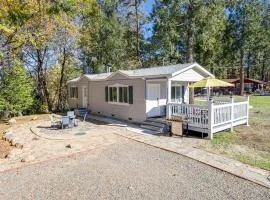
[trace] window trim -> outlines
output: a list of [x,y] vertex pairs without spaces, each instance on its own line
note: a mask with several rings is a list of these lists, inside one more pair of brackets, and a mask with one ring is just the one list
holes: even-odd
[[[70,86],[70,90],[69,93],[70,91],[69,98],[72,99],[76,99],[77,100],[79,96],[79,91],[78,86]],[[72,95],[71,90],[73,88],[77,88],[77,95],[76,96],[78,97],[71,97],[71,93]]]
[[[108,85],[108,104],[123,105],[127,106],[131,105],[129,103],[129,86],[127,85],[116,83],[118,84]],[[120,95],[119,97],[120,91],[119,93],[119,88],[120,88],[123,87],[127,88],[127,102],[120,102],[119,99]],[[110,88],[115,88],[118,90],[116,91],[117,97],[117,101],[111,101],[110,98]]]
[[[183,102],[183,97],[182,90],[182,85],[180,84],[175,83],[171,85],[171,90],[172,92],[172,87],[174,87],[175,88],[174,95],[175,99],[174,97],[173,99],[171,94],[171,101],[174,102]],[[176,88],[177,88],[179,87],[179,93],[180,91],[179,96],[180,94],[179,99],[176,98],[177,91]],[[181,99],[182,101],[175,101],[178,100]]]

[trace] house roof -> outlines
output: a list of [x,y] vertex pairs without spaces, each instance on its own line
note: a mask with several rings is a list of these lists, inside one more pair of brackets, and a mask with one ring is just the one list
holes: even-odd
[[113,73],[102,73],[98,74],[86,75],[85,76],[91,80],[93,79],[98,80],[106,79],[106,78],[112,74]]
[[196,63],[187,63],[185,64],[179,64],[166,66],[156,67],[144,68],[133,70],[119,70],[123,73],[129,76],[136,77],[153,76],[165,75],[169,75],[184,69]]
[[[265,82],[259,80],[247,78],[245,78],[244,81],[247,81],[256,83],[261,84],[265,84]],[[240,82],[240,79],[238,78],[234,79],[224,79],[222,80],[230,83],[233,83]]]
[[68,83],[76,82],[80,80],[81,77],[85,77],[89,79],[90,80],[101,80],[105,79],[113,73],[101,73],[99,74],[85,74],[80,77],[78,77],[74,79],[68,81]]
[[[95,80],[93,81],[101,80],[105,80],[112,76],[113,76],[118,73],[119,73],[128,77],[133,78],[139,78],[137,77],[147,78],[165,76],[172,76],[188,69],[194,66],[198,67],[208,75],[213,77],[213,75],[202,67],[197,63],[187,63],[183,64],[178,64],[165,66],[157,67],[144,68],[132,70],[119,70],[115,72],[111,73],[105,73],[86,75],[82,75],[90,80]],[[67,82],[77,82],[80,78],[80,77],[69,81]]]
[[233,83],[239,80],[240,79],[221,79],[224,81],[229,83]]

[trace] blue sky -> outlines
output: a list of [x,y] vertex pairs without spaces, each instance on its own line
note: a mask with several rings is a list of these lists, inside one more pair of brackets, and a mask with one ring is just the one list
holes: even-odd
[[[155,0],[146,0],[142,5],[142,9],[146,16],[149,17],[153,7],[154,3]],[[145,38],[149,38],[152,34],[152,30],[153,24],[152,22],[149,23],[144,25],[143,28],[144,36]]]
[[154,0],[146,0],[142,5],[143,10],[147,15],[152,11],[153,3],[154,5]]

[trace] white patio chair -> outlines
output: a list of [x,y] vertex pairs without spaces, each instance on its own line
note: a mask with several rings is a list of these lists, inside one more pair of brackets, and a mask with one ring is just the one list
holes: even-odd
[[70,117],[68,116],[63,116],[61,122],[62,129],[66,126],[71,127],[70,121]]
[[51,123],[51,127],[55,127],[60,125],[61,121],[57,120],[51,115],[49,115],[49,116]]
[[68,111],[67,114],[67,116],[72,117],[76,116],[75,115],[75,112],[73,111]]

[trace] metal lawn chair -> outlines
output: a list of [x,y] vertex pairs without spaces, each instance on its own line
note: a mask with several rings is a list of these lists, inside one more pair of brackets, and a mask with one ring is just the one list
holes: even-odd
[[88,112],[87,110],[84,114],[83,119],[84,122],[88,114]]

